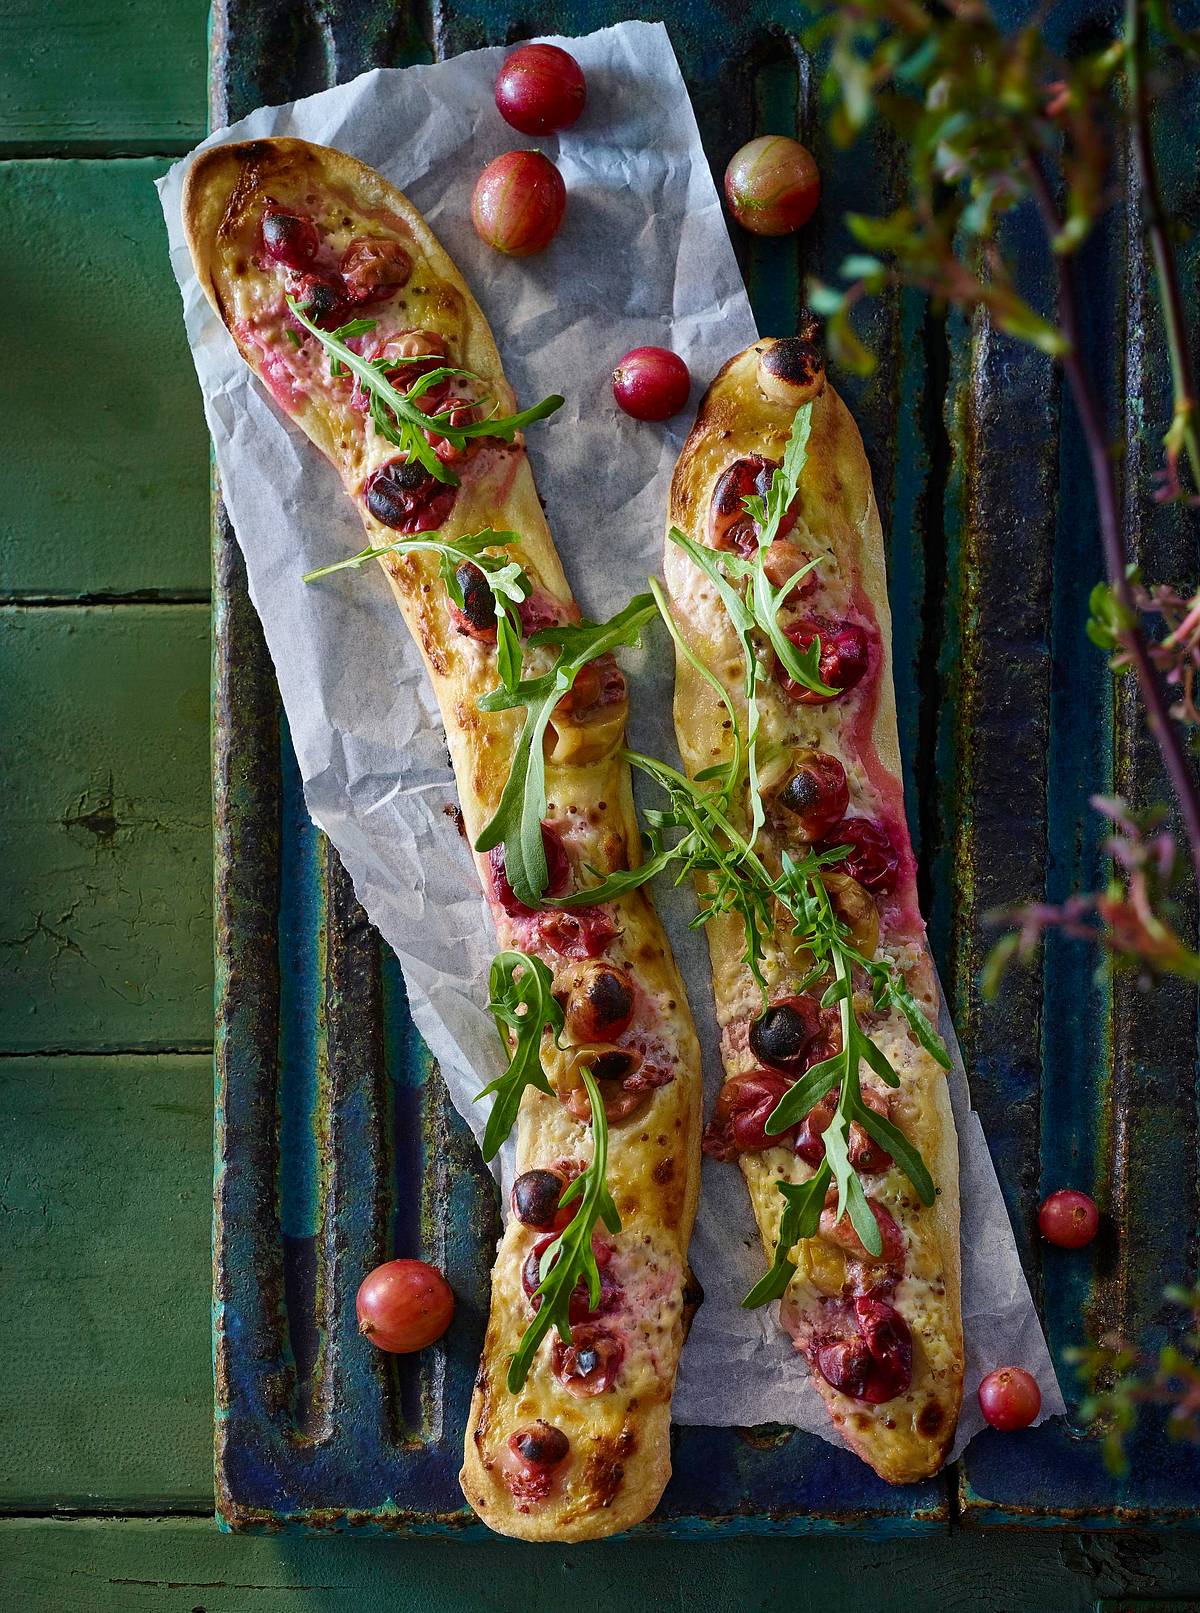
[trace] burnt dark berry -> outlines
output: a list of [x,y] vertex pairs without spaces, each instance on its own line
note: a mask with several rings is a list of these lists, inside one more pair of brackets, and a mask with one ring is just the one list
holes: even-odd
[[395,459],[379,467],[366,482],[365,495],[368,510],[375,519],[388,527],[407,532],[429,530],[439,525],[451,507],[457,490],[454,486],[439,482],[415,460]]
[[313,275],[306,275],[297,290],[295,299],[306,318],[313,324],[323,327],[334,322],[341,314],[345,307],[344,289],[339,282]]
[[262,222],[262,242],[267,255],[276,262],[295,269],[301,269],[311,263],[317,252],[320,242],[318,231],[311,220],[279,210],[270,210],[264,214]]
[[554,1222],[564,1184],[562,1177],[555,1172],[543,1169],[533,1169],[522,1174],[514,1181],[511,1197],[513,1212],[522,1224],[537,1229],[549,1228]]
[[517,1430],[510,1436],[509,1445],[513,1452],[531,1468],[547,1469],[556,1466],[564,1460],[569,1450],[569,1442],[566,1435],[558,1428],[542,1420],[534,1424]]
[[777,340],[759,360],[759,370],[790,389],[803,390],[814,388],[819,381],[824,366],[820,351],[812,341],[798,336]]
[[804,814],[820,801],[822,793],[818,782],[811,770],[806,769],[794,774],[781,793],[781,799],[788,809],[798,814]]
[[818,751],[809,751],[798,754],[796,770],[780,793],[780,803],[797,818],[800,830],[809,839],[818,839],[844,816],[849,801],[848,786],[844,768],[836,758]]
[[635,1072],[640,1062],[640,1056],[635,1050],[613,1047],[599,1052],[591,1059],[588,1068],[596,1081],[622,1081]]
[[596,972],[588,983],[586,995],[599,1025],[612,1034],[619,1023],[622,1030],[627,1025],[632,1013],[633,993],[631,984],[624,972],[613,968],[604,968]]
[[634,1012],[634,991],[632,978],[623,967],[596,962],[581,969],[571,989],[567,1009],[567,1023],[573,1037],[582,1043],[616,1039],[628,1028]]
[[756,1058],[766,1065],[784,1068],[797,1064],[803,1059],[820,1028],[820,1008],[814,998],[797,995],[772,1004],[749,1026],[749,1045]]
[[495,602],[484,573],[479,567],[465,561],[456,569],[455,578],[463,597],[463,614],[470,626],[481,633],[496,627]]
[[411,461],[393,461],[383,466],[373,474],[367,485],[366,500],[368,508],[373,517],[388,526],[399,527],[416,506],[431,489],[435,479],[415,460]]

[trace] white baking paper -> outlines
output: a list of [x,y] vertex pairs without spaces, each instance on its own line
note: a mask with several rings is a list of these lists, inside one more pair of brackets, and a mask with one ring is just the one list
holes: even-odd
[[[566,43],[588,76],[588,107],[575,129],[540,143],[561,169],[570,196],[562,233],[542,255],[516,262],[493,253],[475,237],[468,209],[474,180],[491,157],[522,143],[496,113],[491,90],[504,50],[487,48],[435,65],[369,72],[352,83],[279,108],[262,109],[203,143],[285,134],[339,147],[365,160],[402,188],[428,218],[484,306],[521,405],[560,391],[565,408],[528,434],[533,467],[567,571],[586,614],[603,619],[659,569],[667,485],[690,415],[662,427],[635,423],[615,409],[607,380],[617,358],[637,344],[666,344],[686,358],[695,381],[694,401],[722,363],[757,335],[679,67],[663,25],[630,22]],[[246,559],[251,597],[264,623],[312,816],[337,847],[364,907],[401,962],[416,1024],[438,1060],[454,1103],[479,1136],[485,1116],[472,1097],[499,1069],[498,1038],[483,1008],[494,937],[470,857],[446,810],[456,798],[436,704],[382,573],[371,569],[305,586],[302,574],[362,547],[361,526],[335,475],[253,381],[196,283],[178,216],[186,158],[158,183],[226,504]],[[762,1257],[739,1171],[707,1161],[691,1260],[706,1293],[684,1352],[673,1409],[678,1422],[705,1424],[791,1423],[835,1441],[805,1367],[768,1312],[744,1312],[738,1301],[762,1271]],[[1037,1375],[1047,1416],[1063,1405],[1016,1252],[997,1181],[958,1059],[951,1081],[960,1131],[968,1385],[956,1453],[982,1424],[974,1391],[986,1369],[1016,1361]],[[693,909],[687,892],[657,892],[702,1036],[708,1108],[721,1081],[705,941],[686,926]],[[661,632],[642,653],[627,655],[634,744],[662,757],[676,757],[669,711],[673,658]]]

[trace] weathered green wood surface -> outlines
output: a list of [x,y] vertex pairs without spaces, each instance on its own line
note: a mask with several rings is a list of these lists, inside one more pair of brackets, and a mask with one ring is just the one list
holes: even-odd
[[127,1056],[0,1059],[0,1180],[4,1182],[0,1282],[6,1295],[7,1320],[0,1367],[0,1505],[23,1510],[208,1508],[211,1407],[208,1342],[209,1186],[205,1163],[211,1135],[211,1061],[203,1056]]
[[[5,287],[5,362],[0,368],[0,418],[4,423],[3,481],[10,487],[0,504],[0,591],[5,597],[143,594],[204,599],[208,590],[208,457],[199,394],[190,365],[174,284],[163,273],[165,232],[152,182],[168,164],[146,159],[126,161],[13,161],[6,164],[0,194],[0,286]],[[37,287],[37,308],[28,295]]]
[[[756,1541],[621,1544],[562,1552],[490,1543],[222,1538],[212,1527],[207,1287],[211,1195],[210,1070],[205,1049],[211,1030],[206,609],[135,600],[144,590],[191,594],[207,585],[207,450],[149,179],[155,163],[112,160],[109,154],[169,150],[199,134],[204,92],[204,0],[139,0],[106,9],[78,0],[0,0],[0,151],[28,158],[49,150],[94,150],[108,160],[0,164],[0,305],[7,361],[0,389],[6,491],[0,516],[3,597],[56,597],[60,603],[0,609],[3,846],[0,860],[0,1276],[0,1607],[22,1613],[396,1613],[573,1606],[710,1609],[817,1606],[825,1613],[910,1608],[1083,1613],[1099,1598],[1181,1598],[1172,1607],[1200,1609],[1194,1537],[984,1536],[957,1530],[932,1542]],[[123,600],[109,609],[81,602],[100,593]],[[70,379],[62,419],[50,406]]]
[[63,154],[185,151],[204,134],[205,6],[193,0],[118,0],[117,5],[101,5],[92,0],[6,0],[0,8],[0,154]]
[[0,610],[0,721],[10,762],[0,777],[0,809],[8,849],[0,873],[0,1036],[8,1052],[205,1047],[211,1040],[211,854],[208,795],[208,611],[204,605],[153,607],[133,605]]
[[[833,1613],[1090,1613],[1099,1596],[1120,1597],[1111,1606],[1137,1613],[1159,1606],[1128,1598],[1156,1598],[1193,1583],[1188,1543],[1178,1537],[1127,1536],[1101,1540],[956,1534],[935,1542],[779,1541],[609,1543],[572,1549],[505,1543],[222,1537],[200,1520],[127,1520],[65,1522],[37,1520],[0,1522],[0,1583],[21,1613],[416,1613],[549,1613],[562,1609],[704,1613],[778,1613],[794,1609]],[[1198,1613],[1200,1601],[1183,1600],[1177,1613]]]

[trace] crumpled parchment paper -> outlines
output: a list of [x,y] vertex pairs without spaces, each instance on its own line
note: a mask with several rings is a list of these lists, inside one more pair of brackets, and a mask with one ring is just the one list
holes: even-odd
[[[429,66],[373,71],[348,84],[282,107],[261,109],[203,143],[288,134],[344,149],[382,170],[428,218],[484,306],[521,405],[561,391],[565,408],[528,434],[533,467],[567,571],[586,615],[602,620],[659,569],[668,478],[689,425],[689,413],[663,427],[639,425],[616,410],[607,381],[616,359],[637,344],[665,344],[685,357],[696,380],[692,403],[723,362],[758,336],[683,81],[664,26],[631,21],[566,43],[587,73],[589,104],[575,128],[539,143],[559,165],[570,196],[563,230],[544,254],[520,261],[500,257],[477,240],[469,219],[470,190],[487,160],[524,142],[496,113],[491,90],[504,49],[485,49]],[[250,589],[273,657],[311,814],[338,849],[364,907],[401,962],[416,1024],[438,1060],[454,1103],[480,1136],[485,1116],[473,1096],[500,1068],[499,1040],[483,1007],[494,936],[468,853],[445,809],[456,798],[437,706],[383,575],[373,568],[305,586],[302,573],[362,548],[362,528],[333,471],[265,397],[200,293],[178,218],[186,158],[158,183],[224,497],[247,562]],[[837,1442],[803,1364],[769,1312],[745,1312],[738,1303],[764,1266],[740,1172],[707,1161],[691,1260],[706,1293],[682,1358],[673,1412],[679,1423],[790,1423]],[[982,1425],[974,1389],[991,1366],[1017,1361],[1038,1376],[1045,1417],[1063,1406],[949,1023],[942,1023],[957,1057],[951,1083],[960,1136],[967,1382],[956,1453]],[[670,712],[673,654],[660,632],[639,652],[622,657],[631,682],[632,743],[654,754],[676,758]],[[690,893],[657,891],[704,1045],[707,1110],[721,1081],[705,941],[689,929]]]

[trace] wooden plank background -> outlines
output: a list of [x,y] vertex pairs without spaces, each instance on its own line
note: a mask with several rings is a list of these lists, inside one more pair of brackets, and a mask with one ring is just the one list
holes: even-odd
[[0,503],[0,639],[6,842],[0,877],[1,1278],[5,1295],[0,1374],[0,1605],[23,1609],[219,1613],[309,1605],[329,1610],[519,1608],[586,1599],[602,1606],[773,1607],[801,1592],[832,1612],[897,1607],[1086,1609],[1098,1598],[1195,1596],[1195,1540],[1140,1531],[1110,1537],[952,1533],[931,1542],[652,1542],[539,1553],[508,1544],[222,1539],[212,1526],[207,1282],[210,1203],[210,821],[207,710],[207,445],[150,177],[203,130],[205,7],[196,0],[158,0],[110,8],[2,0],[0,18],[0,280],[8,358],[0,380],[5,496]]

